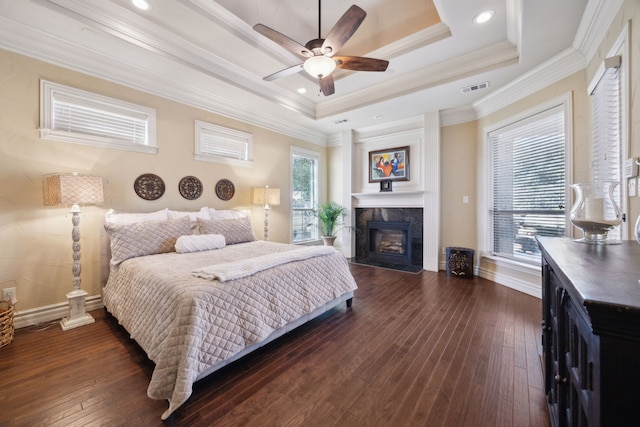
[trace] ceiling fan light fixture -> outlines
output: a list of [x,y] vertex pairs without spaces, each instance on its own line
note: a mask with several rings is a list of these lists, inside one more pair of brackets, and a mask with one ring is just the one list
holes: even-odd
[[314,56],[306,60],[303,65],[304,70],[314,78],[321,78],[325,77],[329,75],[334,71],[336,67],[336,63],[332,58],[324,56]]

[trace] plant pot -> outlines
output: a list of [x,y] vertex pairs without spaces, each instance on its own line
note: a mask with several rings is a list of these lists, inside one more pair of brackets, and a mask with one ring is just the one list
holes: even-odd
[[323,241],[325,246],[333,246],[336,239],[336,237],[334,236],[322,236]]

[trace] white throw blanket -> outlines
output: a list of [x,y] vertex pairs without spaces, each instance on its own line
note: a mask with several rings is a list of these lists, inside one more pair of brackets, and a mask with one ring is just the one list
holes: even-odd
[[258,272],[273,268],[280,265],[292,262],[308,259],[313,257],[330,255],[334,253],[335,249],[329,246],[311,246],[292,251],[280,253],[274,253],[252,258],[209,266],[191,271],[194,276],[209,280],[218,280],[222,282],[239,279],[250,276]]

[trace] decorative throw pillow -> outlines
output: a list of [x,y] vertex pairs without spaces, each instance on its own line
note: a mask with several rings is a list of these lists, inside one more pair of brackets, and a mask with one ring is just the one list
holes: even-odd
[[147,213],[139,213],[117,212],[110,208],[105,214],[105,222],[110,223],[127,224],[132,223],[153,220],[164,220],[169,219],[168,209],[166,208],[158,211]]
[[189,216],[191,223],[191,228],[194,233],[198,235],[198,227],[196,219],[198,218],[205,219],[210,219],[209,211],[209,207],[204,207],[197,211],[180,211],[168,210],[168,215],[169,219],[175,219],[184,217]]
[[181,253],[185,253],[209,250],[224,248],[226,243],[223,235],[217,234],[203,234],[199,235],[185,235],[178,238],[175,245],[176,252]]
[[240,217],[242,218],[224,219],[213,219],[209,220],[197,219],[199,229],[201,234],[220,234],[224,236],[227,245],[229,245],[252,241],[256,240],[253,231],[249,217]]
[[118,264],[126,260],[131,258],[174,251],[176,242],[181,235],[191,235],[190,220],[188,216],[180,219],[171,219],[159,221],[146,221],[127,224],[105,223],[105,229],[111,240],[111,264]]

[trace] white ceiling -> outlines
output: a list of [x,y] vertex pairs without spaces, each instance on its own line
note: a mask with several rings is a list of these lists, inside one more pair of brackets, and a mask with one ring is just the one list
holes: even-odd
[[[335,76],[335,94],[327,97],[320,94],[317,83],[303,72],[270,82],[264,81],[263,77],[301,62],[299,58],[251,29],[257,22],[268,26],[301,44],[318,37],[318,2],[313,0],[151,0],[152,10],[145,12],[136,10],[128,0],[0,0],[0,47],[11,50],[182,102],[318,143],[326,143],[331,135],[347,129],[362,129],[435,111],[468,109],[475,102],[572,47],[589,0],[326,0],[322,1],[322,37],[326,35],[352,3],[367,11],[367,18],[339,53],[387,59],[391,64],[385,73],[336,70]],[[472,23],[473,16],[484,9],[495,10],[495,18],[482,26]],[[464,94],[460,88],[488,81],[488,88]],[[308,89],[304,95],[296,91],[301,87]]]

